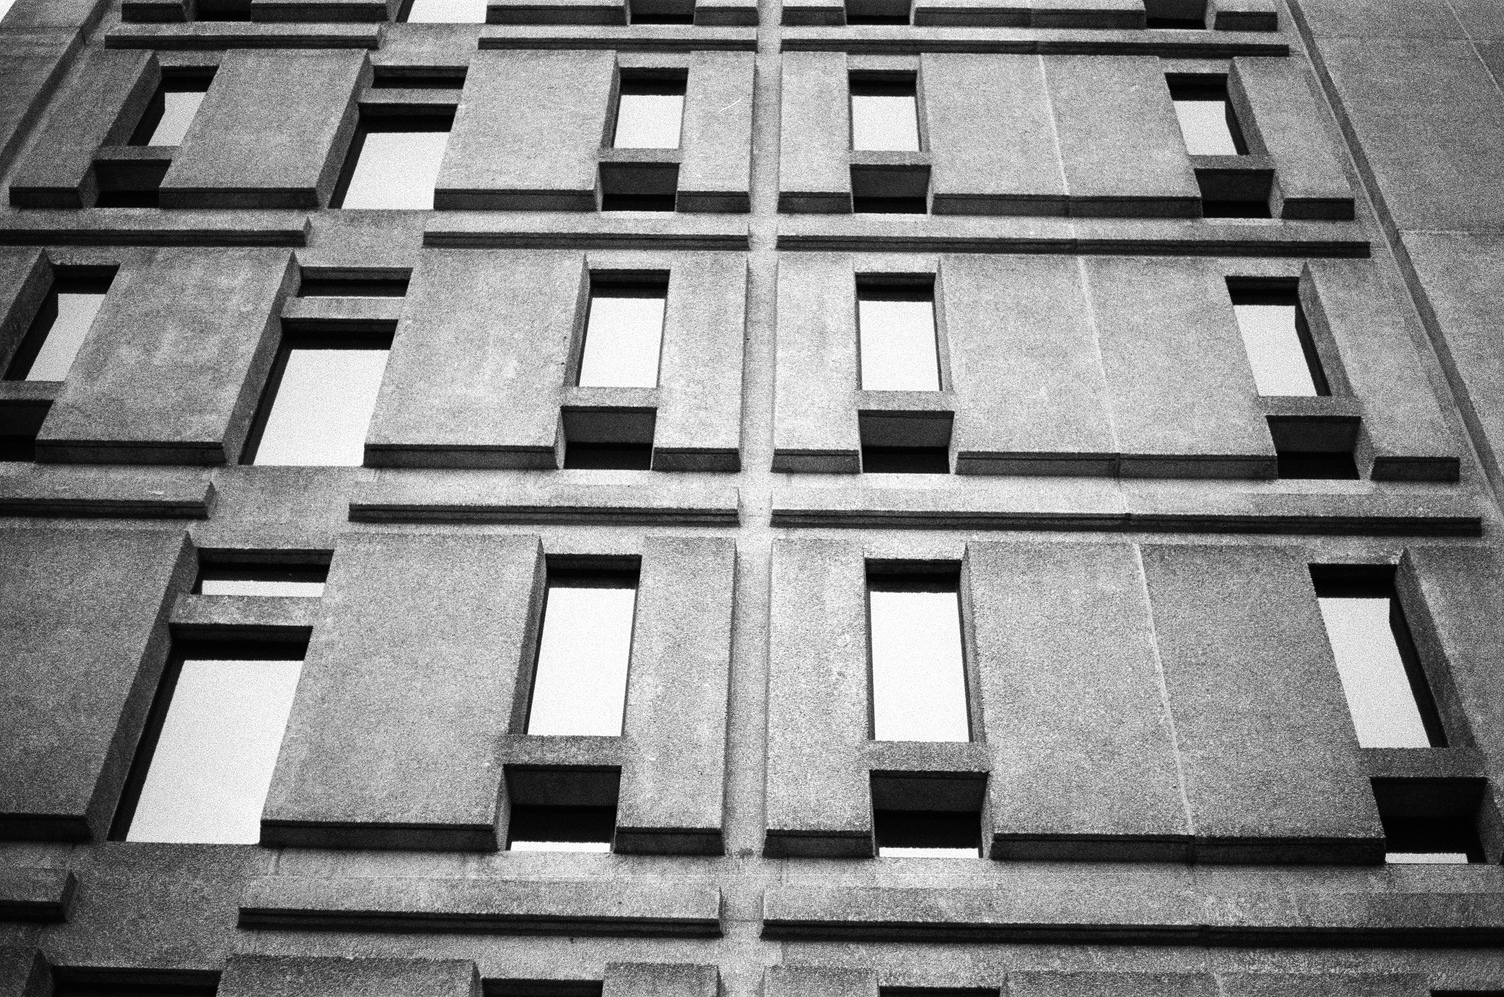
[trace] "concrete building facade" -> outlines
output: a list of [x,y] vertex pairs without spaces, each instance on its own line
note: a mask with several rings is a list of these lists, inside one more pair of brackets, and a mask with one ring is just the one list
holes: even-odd
[[[1504,833],[1493,783],[1504,765],[1504,347],[1504,4],[1463,0],[487,0],[468,23],[425,23],[400,0],[16,0],[0,22],[0,958],[0,997],[217,993],[223,997],[1403,997],[1504,991]],[[187,660],[300,661],[247,842],[131,840]],[[633,588],[614,733],[531,734],[554,587]],[[960,736],[882,736],[877,592],[954,595]],[[349,459],[270,460],[328,427],[283,419],[299,350],[372,354],[375,372]],[[1412,740],[1375,738],[1331,615],[1333,600],[1382,599]],[[590,318],[608,295],[661,302],[655,373],[644,383],[599,383],[583,375]],[[868,302],[919,303],[929,353],[876,379]],[[1268,390],[1245,309],[1282,308],[1309,391]],[[680,98],[678,140],[640,148],[618,140],[632,96]],[[421,208],[356,207],[389,135],[419,136],[375,192],[425,183]],[[244,594],[209,582],[318,579],[320,596]],[[913,141],[865,140],[869,110],[897,106]],[[525,851],[523,825],[606,851]],[[1185,116],[1209,107],[1229,147],[1201,149]],[[895,857],[886,849],[962,841],[975,857]],[[310,390],[349,401],[345,373]]]

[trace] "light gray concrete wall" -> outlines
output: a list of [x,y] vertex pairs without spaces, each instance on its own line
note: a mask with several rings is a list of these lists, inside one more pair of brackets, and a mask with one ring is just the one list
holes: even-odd
[[405,997],[480,997],[480,981],[474,962],[462,960],[427,960],[312,958],[244,955],[229,959],[217,993],[230,997]]

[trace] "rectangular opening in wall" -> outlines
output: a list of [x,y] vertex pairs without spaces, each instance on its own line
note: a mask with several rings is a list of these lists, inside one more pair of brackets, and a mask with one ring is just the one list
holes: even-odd
[[1447,864],[1480,863],[1487,861],[1480,826],[1481,809],[1486,803],[1487,781],[1482,779],[1375,778],[1372,785],[1386,839],[1386,862],[1394,864]]
[[100,309],[115,275],[115,267],[55,267],[52,285],[31,322],[26,334],[12,355],[5,373],[5,380],[17,380],[59,382],[65,379]]
[[628,6],[631,24],[692,24],[694,20],[694,0],[629,0]]
[[[421,65],[385,65],[374,67],[370,87],[374,89],[441,90],[462,91],[467,78],[468,68],[464,65],[443,65],[425,64]],[[484,3],[481,8],[484,17]]]
[[360,466],[364,459],[364,442],[391,346],[391,334],[284,332],[242,459],[242,464],[297,466]]
[[892,772],[872,771],[871,786],[877,855],[886,858],[977,858],[983,856],[982,809],[985,796],[986,774],[979,772],[942,773],[928,772]]
[[259,554],[255,552],[201,550],[199,571],[193,592],[199,595],[319,598],[323,595],[327,579],[329,560],[329,552],[307,552],[296,555],[280,556],[276,553]]
[[221,975],[218,971],[53,966],[50,997],[215,997]]
[[1324,622],[1360,745],[1366,748],[1409,748],[1446,747],[1447,741],[1432,691],[1395,588],[1395,568],[1385,565],[1312,565],[1310,569]]
[[962,638],[958,565],[948,564],[870,562],[868,566],[868,608],[873,740],[969,742],[970,726],[967,683]]
[[301,271],[297,296],[306,298],[319,297],[361,297],[384,298],[405,296],[409,288],[410,270],[368,270],[315,268],[306,268]]
[[197,21],[249,21],[251,17],[251,0],[195,0],[194,16]]
[[434,206],[434,192],[453,119],[453,109],[436,109],[435,113],[411,114],[374,114],[363,111],[343,169],[330,203],[331,207],[347,209],[388,209],[431,210]]
[[906,25],[910,23],[911,17],[912,0],[846,0],[845,5],[846,23],[853,25],[869,24],[882,25]]
[[1354,453],[1360,436],[1361,420],[1356,416],[1295,415],[1291,416],[1268,416],[1267,420],[1277,459],[1277,476],[1281,479],[1357,480],[1360,476]]
[[927,214],[931,171],[929,164],[883,164],[855,164],[851,166],[852,203],[854,213],[884,213]]
[[651,470],[657,409],[649,407],[589,407],[567,406],[560,411],[565,440],[564,468],[590,470]]
[[860,368],[860,386],[862,390],[941,391],[939,353],[936,333],[933,275],[859,275],[857,279],[857,325]]
[[410,23],[485,23],[487,14],[487,0],[408,0],[400,20]]
[[849,79],[851,116],[851,149],[856,150],[887,151],[919,151],[921,147],[918,124],[916,78],[913,74],[885,75],[852,74]]
[[505,770],[507,793],[510,802],[507,841],[508,851],[542,851],[609,852],[612,848],[620,782],[620,768],[574,766],[509,766]]
[[1331,392],[1308,322],[1299,301],[1296,281],[1265,281],[1229,278],[1228,286],[1241,336],[1259,394],[1266,396],[1329,396]]
[[525,731],[530,736],[619,736],[622,731],[636,601],[639,567],[635,560],[610,560],[594,564],[549,560],[547,584]]
[[1248,147],[1228,95],[1226,76],[1209,75],[1171,75],[1166,80],[1188,153],[1193,156],[1239,156],[1248,154]]
[[668,290],[668,273],[657,272],[630,275],[592,274],[586,323],[576,384],[583,387],[627,387],[654,388],[658,385],[660,355]]
[[664,161],[627,162],[621,161],[609,161],[600,163],[601,211],[638,211],[671,212],[675,210],[680,163]]
[[686,80],[683,74],[673,76],[660,74],[649,76],[624,75],[620,82],[612,145],[616,149],[678,149],[680,142]]
[[1146,18],[1146,27],[1153,29],[1197,30],[1206,29],[1206,0],[1145,0]]
[[261,814],[293,701],[306,646],[299,644],[183,644],[175,646],[163,675],[112,830],[113,840],[160,842],[251,843],[259,842]]
[[515,978],[483,978],[481,982],[483,997],[603,997],[603,980]]
[[214,68],[164,69],[161,83],[138,123],[129,140],[129,145],[174,147],[180,145],[200,107],[213,79]]
[[951,411],[883,411],[859,410],[858,419],[863,473],[911,473],[950,474],[950,449],[954,415]]

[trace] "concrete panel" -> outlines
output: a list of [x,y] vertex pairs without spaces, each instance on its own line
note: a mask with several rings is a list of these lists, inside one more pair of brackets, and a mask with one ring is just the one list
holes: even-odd
[[783,212],[851,212],[849,83],[845,53],[828,52],[784,52],[781,62],[782,97],[780,125],[779,210]]
[[347,22],[384,23],[396,17],[402,0],[251,0],[250,19],[254,22],[310,23],[338,23]]
[[1043,62],[1060,150],[1070,214],[1080,216],[1199,217],[1200,191],[1187,154],[1159,59],[1153,57],[1045,56]]
[[1414,973],[1305,973],[1275,974],[1230,972],[1217,974],[1218,992],[1224,997],[1426,997],[1430,992],[1425,975]]
[[1330,862],[1380,862],[1383,854],[1383,833],[1305,561],[1295,552],[1269,547],[1200,547],[1157,545],[1141,549],[1152,613],[1195,835],[1194,854],[1199,861]]
[[53,274],[50,262],[41,250],[33,248],[0,248],[0,375],[8,368],[15,351],[25,336],[52,283]]
[[1136,549],[1130,544],[1030,544],[970,543],[967,547],[964,584],[981,682],[982,712],[994,763],[990,788],[994,859],[1187,860],[1191,830],[1184,806],[1169,718],[1162,697],[1147,598]]
[[[582,257],[576,252],[425,250],[415,270],[365,444],[367,464],[381,466],[520,467],[551,468],[558,467],[559,409],[572,337],[588,289]],[[433,392],[430,379],[434,370],[445,370],[446,391]]]
[[1301,280],[1301,304],[1314,333],[1328,335],[1336,345],[1351,392],[1363,403],[1363,440],[1359,457],[1370,464],[1369,476],[1375,480],[1404,480],[1457,481],[1460,473],[1460,446],[1445,421],[1425,371],[1425,362],[1416,347],[1395,293],[1374,264],[1356,261],[1310,261]]
[[160,198],[163,208],[313,208],[327,205],[358,120],[357,90],[371,78],[366,55],[363,51],[250,51],[233,49],[225,53],[213,81],[161,185]]
[[935,214],[1066,214],[1065,180],[1040,56],[1030,55],[925,54],[920,59],[926,130],[933,159],[932,176],[933,210]]
[[242,955],[232,955],[227,962],[217,991],[218,997],[481,997],[480,977],[473,961],[453,959],[445,960]]
[[719,973],[716,966],[679,963],[645,963],[607,962],[603,978],[602,997],[717,997],[719,989]]
[[68,869],[27,867],[0,867],[0,921],[51,922],[64,922],[77,882]]
[[78,208],[92,206],[98,192],[92,166],[93,156],[102,144],[124,144],[132,127],[156,89],[161,73],[152,54],[91,49],[82,56],[72,75],[72,84],[54,101],[45,121],[53,127],[45,127],[20,161],[10,183],[10,204],[22,207]]
[[1323,57],[1366,164],[1377,181],[1381,201],[1399,229],[1459,230],[1504,227],[1504,158],[1496,154],[1504,144],[1504,103],[1489,72],[1466,41],[1417,41],[1363,38],[1336,38],[1322,44]]
[[856,969],[810,966],[776,965],[766,968],[764,990],[766,997],[879,997],[878,973],[872,969]]
[[237,461],[277,345],[279,309],[294,280],[291,255],[286,249],[169,249],[157,250],[142,267],[121,268],[37,438],[38,460],[121,463],[224,464]]
[[8,44],[6,58],[0,61],[0,171],[8,170],[45,106],[47,96],[55,92],[68,60],[80,45],[80,35],[73,31],[59,31],[30,40],[28,44]]
[[644,541],[631,656],[625,729],[628,745],[622,777],[615,843],[616,851],[668,854],[721,854],[728,694],[736,568],[736,545],[730,538],[693,538],[651,537]]
[[860,442],[854,398],[858,382],[855,278],[850,258],[839,254],[780,253],[777,298],[776,392],[773,434],[775,471],[854,472],[860,471]]
[[779,540],[773,544],[771,575],[771,626],[769,654],[765,856],[871,856],[873,852],[870,796],[867,773],[859,767],[860,750],[870,738],[865,562],[858,544],[837,541]]
[[1396,3],[1391,0],[1301,0],[1299,7],[1313,34],[1319,37],[1337,38],[1351,36],[1381,39],[1462,37],[1464,33],[1456,17],[1454,0],[1412,0],[1406,3]]
[[1110,474],[1116,471],[1116,446],[1107,409],[1107,391],[1096,331],[1092,326],[1079,262],[1072,257],[955,255],[943,257],[937,289],[950,362],[951,383],[958,399],[953,435],[957,473],[998,474]]
[[174,595],[192,583],[192,556],[181,531],[74,530],[0,530],[0,714],[7,718],[7,736],[0,739],[0,837],[59,840],[96,840],[104,838],[167,654],[167,617]]
[[1228,82],[1229,95],[1239,113],[1239,124],[1252,145],[1273,158],[1275,171],[1270,211],[1275,218],[1352,220],[1355,212],[1353,194],[1336,151],[1336,146],[1325,126],[1325,118],[1311,90],[1303,66],[1290,58],[1261,58],[1243,57],[1234,59]]
[[596,209],[597,159],[605,138],[616,61],[612,52],[554,51],[482,51],[471,57],[465,87],[436,184],[435,207],[439,209],[553,210],[592,211]]
[[262,842],[320,847],[386,847],[432,849],[496,849],[501,769],[495,756],[497,738],[507,731],[518,673],[531,650],[544,572],[540,544],[533,537],[349,534],[338,543],[263,816]]
[[52,990],[51,971],[40,950],[30,945],[17,945],[5,944],[0,946],[0,997],[50,997]]
[[683,113],[683,160],[680,168],[676,206],[680,212],[745,212],[750,210],[750,193],[754,54],[735,52],[694,52],[690,58]]
[[735,471],[740,469],[743,345],[746,327],[747,263],[742,254],[696,254],[672,270],[667,304],[652,465],[658,470]]
[[1134,258],[1095,258],[1085,262],[1090,297],[1102,354],[1111,416],[1125,476],[1272,478],[1275,472],[1274,450],[1222,272],[1207,261]]
[[1210,974],[1194,973],[1100,972],[1025,972],[1009,973],[1002,997],[1218,997],[1217,982]]
[[1206,11],[1206,24],[1209,30],[1228,31],[1249,31],[1272,32],[1279,30],[1279,8],[1276,0],[1208,0]]

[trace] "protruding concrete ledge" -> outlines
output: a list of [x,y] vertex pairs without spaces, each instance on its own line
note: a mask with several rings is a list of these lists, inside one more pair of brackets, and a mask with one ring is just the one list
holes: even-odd
[[158,519],[202,519],[208,517],[215,492],[206,472],[165,468],[96,467],[84,468],[46,467],[20,464],[0,469],[0,515],[35,517],[104,517]]
[[518,881],[426,878],[384,879],[267,877],[251,882],[241,901],[239,924],[242,928],[301,930],[400,931],[632,936],[719,937],[721,892],[714,884],[613,879],[608,881]]
[[424,475],[391,475],[357,488],[349,506],[349,519],[362,522],[444,523],[583,524],[711,526],[736,525],[739,521],[739,494],[736,488],[677,484],[656,486],[650,481],[629,485],[580,485],[561,483],[521,482],[508,476],[471,472],[442,472]]
[[220,997],[397,997],[481,997],[481,980],[474,962],[469,960],[447,960],[295,956],[234,955],[228,959],[217,992]]
[[313,332],[355,331],[389,333],[395,332],[404,304],[404,298],[313,297],[309,298],[287,298],[282,310],[281,317],[284,329]]
[[584,25],[510,25],[496,24],[482,27],[478,43],[480,50],[534,48],[561,49],[609,49],[619,51],[752,51],[756,49],[756,29],[748,27],[707,27],[695,25],[598,26]]
[[996,889],[841,887],[802,885],[774,887],[765,894],[763,937],[776,940],[842,940],[918,942],[1131,943],[1194,945],[1496,946],[1504,941],[1504,894],[1461,892],[1246,892],[1213,894],[1191,887],[1147,891],[1140,885],[1085,889],[1078,886],[1022,890]]
[[170,627],[175,636],[190,639],[234,638],[240,640],[286,641],[305,640],[309,637],[318,614],[319,602],[318,598],[196,595],[185,594],[178,597],[170,616]]
[[911,251],[1030,254],[1368,258],[1371,246],[1364,228],[1356,223],[1267,221],[1246,224],[1195,219],[1140,218],[1136,219],[1066,218],[1040,216],[908,216],[902,226],[893,225],[888,216],[784,214],[779,219],[778,248],[850,252]]
[[748,222],[723,215],[667,214],[626,218],[589,212],[524,212],[459,211],[437,213],[428,220],[423,245],[433,248],[590,249],[746,250],[749,244]]
[[124,49],[141,48],[163,50],[251,48],[357,48],[373,50],[379,48],[382,26],[374,24],[299,24],[208,21],[183,24],[162,23],[121,24],[109,30],[105,38],[105,48]]
[[310,226],[306,213],[298,211],[270,211],[204,212],[130,208],[126,209],[88,209],[76,211],[13,211],[0,214],[0,245],[19,245],[266,246],[305,247]]
[[1366,775],[1376,779],[1487,779],[1486,762],[1481,752],[1474,748],[1364,748],[1362,754]]
[[1197,487],[1188,495],[1166,489],[1105,481],[1092,488],[1075,478],[1071,487],[1034,478],[1003,481],[991,489],[863,488],[858,494],[848,489],[785,486],[774,490],[772,524],[776,527],[989,530],[1042,530],[1127,532],[1238,533],[1289,535],[1360,535],[1479,536],[1483,521],[1474,500],[1464,496],[1367,493],[1323,494],[1282,491],[1250,492],[1222,486]]
[[0,868],[0,920],[53,923],[65,921],[77,882],[70,870],[63,869],[32,868]]
[[1209,32],[1197,30],[1109,30],[1010,28],[947,28],[941,27],[861,25],[844,27],[784,27],[781,34],[783,51],[839,51],[880,54],[915,54],[925,52],[957,52],[1015,54],[1157,56],[1171,58],[1230,58],[1236,56],[1289,56],[1289,45],[1259,32]]

